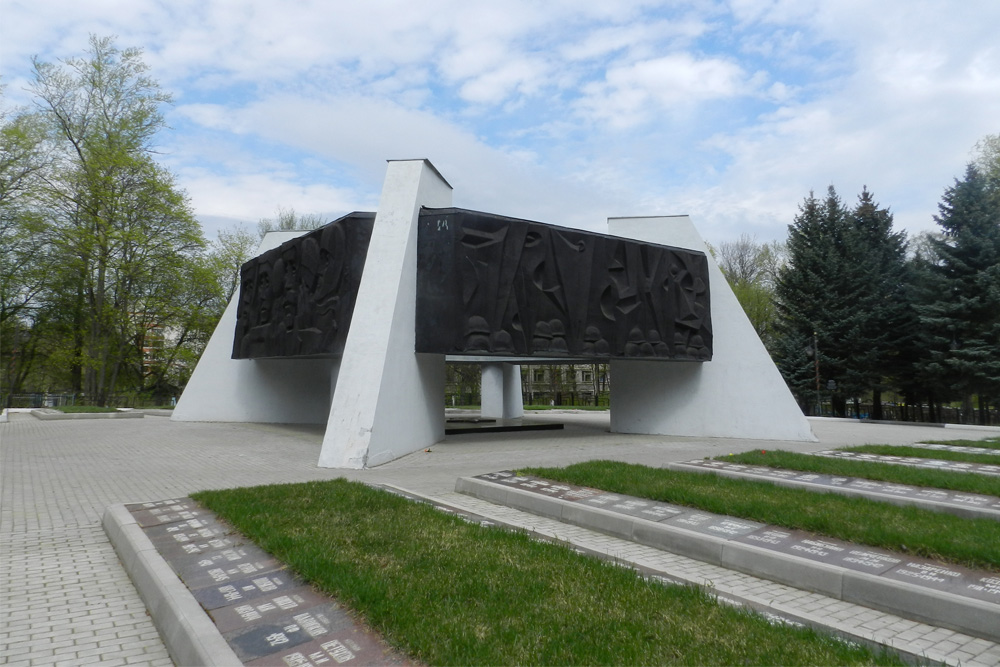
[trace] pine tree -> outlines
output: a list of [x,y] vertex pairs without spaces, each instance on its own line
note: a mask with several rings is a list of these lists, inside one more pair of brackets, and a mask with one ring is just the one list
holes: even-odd
[[980,420],[984,424],[989,399],[1000,396],[1000,201],[981,172],[970,163],[963,178],[945,191],[935,220],[943,230],[943,238],[934,241],[935,262],[929,266],[930,278],[923,303],[919,309],[921,322],[928,336],[928,361],[923,365],[926,375],[942,385],[954,395],[970,401],[972,395],[979,396]]

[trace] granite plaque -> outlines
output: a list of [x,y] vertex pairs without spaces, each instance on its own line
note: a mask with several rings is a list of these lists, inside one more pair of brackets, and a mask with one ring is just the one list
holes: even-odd
[[272,622],[261,621],[251,626],[235,630],[223,635],[243,662],[251,661],[318,639],[332,639],[334,632],[348,630],[353,623],[350,618],[333,605],[321,605],[276,619]]
[[284,665],[288,667],[334,667],[338,665],[410,665],[409,661],[372,636],[355,629],[334,631],[329,636],[275,652],[266,657],[244,663],[249,667],[272,667],[276,665]]
[[[171,566],[177,571],[181,579],[192,589],[230,582],[264,573],[282,569],[282,563],[258,550],[252,550],[260,553],[240,554],[246,547],[235,547],[218,552],[198,556],[194,562],[190,562],[190,557],[185,557],[186,563],[170,562]],[[221,554],[227,554],[240,557],[234,560],[223,558],[219,560],[207,557]]]
[[274,623],[285,616],[297,614],[314,607],[318,607],[325,604],[330,606],[331,610],[337,606],[308,586],[297,587],[272,595],[268,595],[244,602],[213,609],[208,612],[221,633],[226,633],[243,628],[247,628],[258,623]]
[[666,525],[678,527],[713,536],[730,539],[751,533],[762,528],[764,524],[731,517],[722,516],[698,511],[687,511],[665,521]]
[[214,538],[224,538],[232,534],[232,529],[210,518],[204,516],[197,518],[166,524],[162,524],[149,527],[143,530],[155,546],[173,546],[193,542],[206,542]]
[[676,465],[702,469],[706,469],[756,479],[776,479],[792,481],[808,484],[822,488],[837,488],[850,489],[861,493],[911,499],[915,501],[925,500],[952,507],[969,507],[996,511],[1000,511],[1000,498],[989,496],[905,485],[858,478],[808,474],[785,470],[755,466],[748,466],[720,461],[693,460]]
[[133,515],[140,527],[146,528],[151,526],[199,518],[205,512],[192,500],[188,498],[179,499],[167,500],[125,505],[126,509]]
[[304,584],[287,572],[282,570],[235,581],[221,585],[215,585],[200,589],[193,589],[192,593],[199,602],[206,610],[210,610],[229,605],[242,604],[264,596],[302,586]]
[[818,456],[903,465],[931,469],[960,472],[967,472],[995,476],[1000,476],[1000,465],[993,465],[952,461],[914,457],[891,456],[839,450],[826,450],[811,453]]
[[886,572],[882,576],[891,579],[918,585],[966,597],[971,597],[1000,605],[1000,576],[969,570],[956,565],[906,559],[901,565]]

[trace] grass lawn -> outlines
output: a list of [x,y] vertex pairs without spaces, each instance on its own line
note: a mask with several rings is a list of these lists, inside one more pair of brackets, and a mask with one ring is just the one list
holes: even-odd
[[59,407],[53,408],[66,414],[81,413],[110,413],[117,412],[117,408],[94,406],[61,406]]
[[716,458],[721,461],[850,477],[856,477],[914,486],[938,488],[1000,497],[1000,478],[984,475],[961,472],[906,467],[885,463],[821,457],[779,450],[768,450],[763,454],[759,449],[730,456]]
[[841,448],[842,451],[894,456],[924,458],[993,465],[1000,465],[1000,456],[991,453],[977,454],[903,446],[883,445],[865,445]]
[[988,438],[981,440],[967,440],[963,439],[953,440],[929,440],[925,442],[928,444],[939,444],[968,447],[979,447],[989,449],[1000,449],[1000,438]]
[[332,481],[201,492],[193,496],[306,579],[361,615],[377,632],[413,658],[429,665],[630,664],[761,664],[765,665],[902,664],[895,655],[877,654],[806,629],[771,624],[762,617],[718,603],[699,590],[643,580],[631,571],[574,553],[563,546],[535,541],[525,534],[471,524],[422,504],[352,482]]
[[519,471],[558,481],[597,488],[613,492],[699,508],[703,510],[816,533],[853,542],[994,571],[1000,571],[1000,522],[987,519],[969,519],[934,512],[910,506],[899,506],[867,499],[779,486],[771,483],[728,478],[704,473],[682,472],[611,461],[590,461],[561,468],[526,468]]

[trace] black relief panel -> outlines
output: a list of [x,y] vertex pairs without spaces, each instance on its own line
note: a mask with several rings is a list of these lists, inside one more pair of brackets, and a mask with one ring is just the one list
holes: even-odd
[[451,208],[422,210],[419,221],[418,242],[416,351],[451,355],[556,358],[672,360],[710,361],[712,346],[707,257],[703,253],[478,212]]
[[232,357],[241,359],[275,357],[316,356],[336,356],[342,354],[357,295],[374,221],[374,213],[353,213],[269,251],[246,263],[242,266],[239,308]]

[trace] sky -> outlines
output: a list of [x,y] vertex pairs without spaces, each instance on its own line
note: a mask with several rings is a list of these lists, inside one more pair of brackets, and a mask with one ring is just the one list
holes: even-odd
[[688,214],[705,239],[716,244],[748,235],[760,241],[783,240],[803,198],[833,185],[849,205],[865,185],[894,214],[896,228],[915,234],[932,228],[942,192],[963,174],[978,139],[1000,132],[1000,3],[995,0],[708,0],[659,2],[636,0],[408,0],[86,0],[0,0],[0,75],[4,107],[30,105],[31,57],[48,62],[85,55],[89,35],[115,35],[118,48],[141,47],[152,75],[174,99],[164,112],[170,128],[157,137],[160,162],[174,173],[210,239],[221,229],[275,217],[279,208],[334,218],[355,210],[376,210],[388,159],[428,158],[454,187],[454,206],[603,232],[609,216]]

